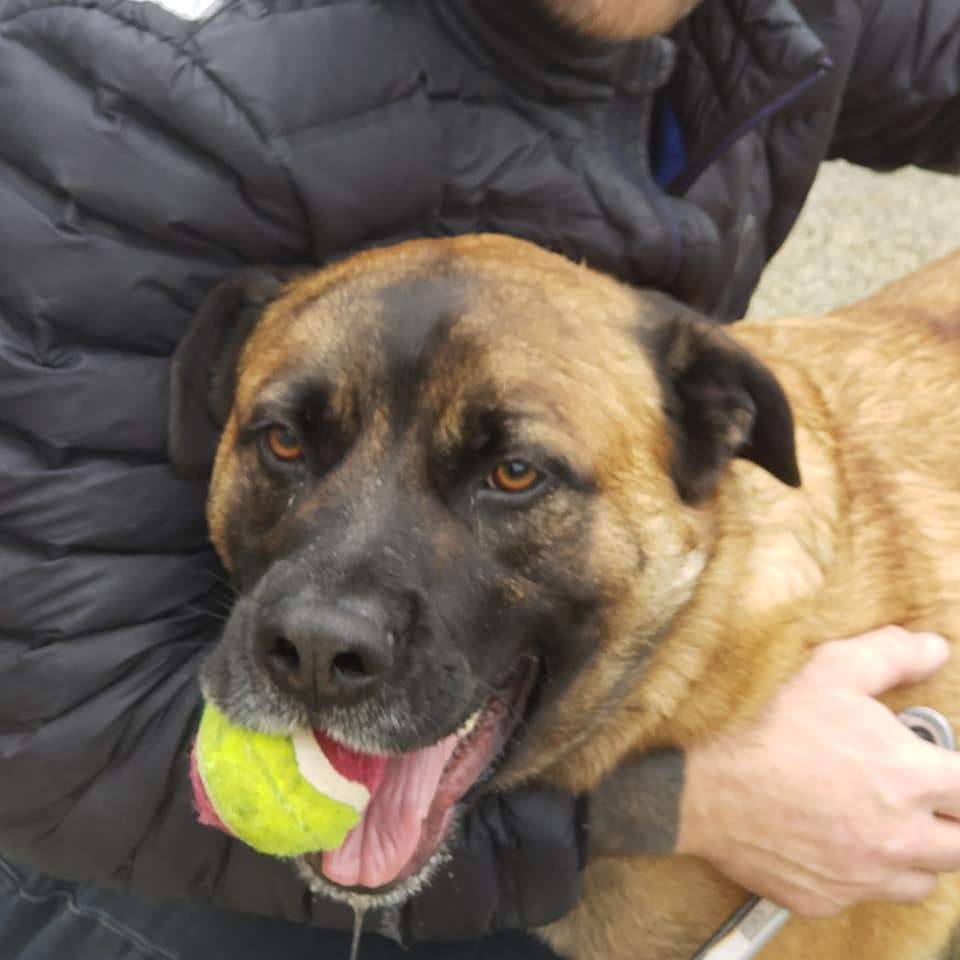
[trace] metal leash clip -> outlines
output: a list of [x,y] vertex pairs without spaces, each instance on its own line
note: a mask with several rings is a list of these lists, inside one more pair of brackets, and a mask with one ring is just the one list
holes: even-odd
[[[790,911],[764,898],[752,895],[698,951],[691,960],[752,960],[789,919]],[[898,715],[897,719],[923,740],[945,749],[957,750],[956,736],[951,724],[942,714],[930,708],[921,706],[908,708]]]
[[957,743],[955,733],[951,724],[942,714],[930,708],[921,706],[908,708],[898,715],[898,719],[913,732],[922,739],[944,749],[957,750]]

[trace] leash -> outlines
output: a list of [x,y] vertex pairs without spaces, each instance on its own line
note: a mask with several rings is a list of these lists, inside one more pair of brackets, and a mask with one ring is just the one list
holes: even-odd
[[[692,960],[752,960],[763,948],[779,931],[790,916],[790,911],[765,898],[754,895],[732,914],[728,919],[695,954]],[[956,736],[950,723],[943,715],[928,707],[912,707],[898,715],[898,719],[921,739],[945,749],[957,750]]]

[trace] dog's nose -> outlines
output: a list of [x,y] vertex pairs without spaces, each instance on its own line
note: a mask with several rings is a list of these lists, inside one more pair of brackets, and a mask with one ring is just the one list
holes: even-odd
[[311,707],[349,704],[370,694],[390,673],[394,665],[396,637],[386,626],[374,605],[363,602],[326,605],[288,604],[260,621],[257,639],[257,655],[278,687]]

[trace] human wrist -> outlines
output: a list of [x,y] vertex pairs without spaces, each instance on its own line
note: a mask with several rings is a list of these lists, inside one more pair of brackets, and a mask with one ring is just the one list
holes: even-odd
[[[736,798],[731,796],[731,772],[737,759],[735,748],[723,740],[719,739],[691,747],[686,754],[684,787],[679,806],[679,818],[675,851],[679,855],[695,856],[716,862],[720,854],[718,847],[724,839],[722,826],[719,830],[717,825],[722,823],[722,805],[726,802],[736,802]],[[733,774],[734,786],[741,779]]]

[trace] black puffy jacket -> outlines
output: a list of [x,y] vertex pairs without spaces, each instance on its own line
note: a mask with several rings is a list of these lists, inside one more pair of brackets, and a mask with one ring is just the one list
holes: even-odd
[[[197,665],[218,629],[218,568],[205,534],[202,488],[176,479],[166,463],[164,427],[169,354],[211,285],[247,263],[323,262],[357,248],[410,236],[496,230],[527,237],[641,284],[660,287],[726,320],[742,315],[763,266],[788,234],[822,159],[839,155],[881,168],[912,162],[945,168],[960,163],[960,4],[955,0],[708,0],[668,38],[619,45],[583,40],[553,29],[522,0],[231,0],[201,20],[183,20],[157,6],[122,0],[0,0],[0,848],[56,875],[96,880],[146,894],[191,896],[295,919],[323,919],[288,869],[194,823],[183,761],[198,709]],[[541,806],[506,803],[477,855],[506,866],[512,884],[552,849],[574,876],[570,814],[557,818],[554,834]],[[483,911],[476,923],[536,923],[550,913],[528,891],[563,885],[548,868],[511,893],[509,911]],[[479,901],[449,887],[453,916]]]

